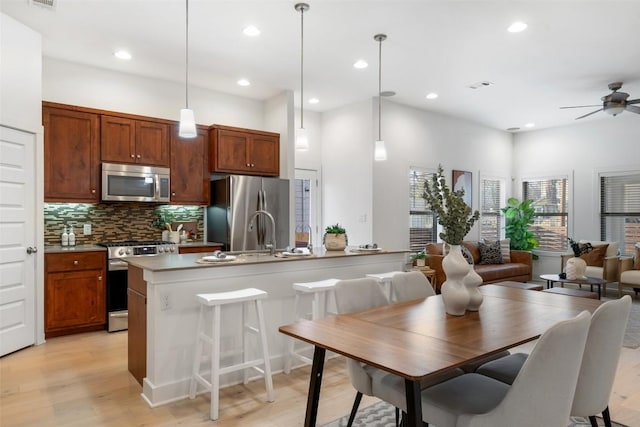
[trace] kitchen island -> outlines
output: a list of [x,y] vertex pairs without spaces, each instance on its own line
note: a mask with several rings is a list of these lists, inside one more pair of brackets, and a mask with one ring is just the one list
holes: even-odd
[[[228,291],[251,287],[262,289],[270,294],[263,305],[267,324],[268,344],[273,372],[282,371],[286,337],[278,333],[278,327],[294,321],[293,304],[294,298],[293,283],[314,281],[332,278],[343,279],[360,278],[369,273],[379,273],[405,269],[409,251],[401,250],[392,251],[382,250],[377,252],[359,253],[336,251],[329,251],[306,256],[285,257],[281,255],[255,254],[238,255],[235,260],[207,263],[202,261],[202,254],[191,254],[128,258],[129,334],[129,370],[143,386],[142,397],[153,407],[187,397],[195,343],[195,333],[199,309],[195,294]],[[222,352],[221,363],[225,365],[237,362],[241,356],[241,311],[238,306],[222,310]],[[242,382],[242,374],[237,372],[221,377],[221,386]],[[253,344],[249,352],[257,354],[257,343]]]

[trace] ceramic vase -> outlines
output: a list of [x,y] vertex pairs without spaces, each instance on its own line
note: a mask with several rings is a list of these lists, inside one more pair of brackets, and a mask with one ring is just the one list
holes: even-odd
[[583,259],[578,257],[574,257],[569,259],[568,258],[565,268],[567,279],[584,279],[586,270],[586,261]]
[[464,285],[468,291],[470,299],[466,309],[469,311],[478,311],[483,301],[483,296],[478,287],[483,282],[482,278],[472,267],[463,280]]
[[464,279],[472,268],[462,254],[460,245],[449,245],[449,250],[442,262],[442,267],[446,275],[446,279],[441,288],[441,292],[446,312],[449,314],[459,316],[464,315],[469,304],[470,300],[470,296],[464,283]]

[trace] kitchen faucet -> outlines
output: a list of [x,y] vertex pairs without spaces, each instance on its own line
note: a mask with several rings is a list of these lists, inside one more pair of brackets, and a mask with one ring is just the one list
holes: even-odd
[[251,216],[248,223],[248,231],[252,231],[254,227],[254,221],[256,217],[262,214],[266,216],[270,220],[271,224],[271,231],[272,231],[270,243],[265,245],[266,248],[270,249],[270,254],[275,256],[276,246],[276,238],[275,240],[276,230],[275,219],[268,211],[264,210],[256,210]]
[[304,228],[308,228],[309,232],[308,242],[307,247],[311,254],[312,252],[313,254],[312,233],[312,229],[309,224],[303,224],[302,229],[304,233]]

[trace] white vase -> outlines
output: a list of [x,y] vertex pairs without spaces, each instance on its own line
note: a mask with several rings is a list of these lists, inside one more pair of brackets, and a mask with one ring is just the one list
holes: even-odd
[[577,257],[573,257],[568,259],[565,266],[565,270],[567,279],[584,279],[586,278],[585,274],[586,270],[586,262],[584,259]]
[[467,310],[472,311],[478,311],[480,306],[483,301],[483,296],[478,287],[483,281],[480,275],[472,268],[470,270],[464,278],[463,282],[469,294],[470,299],[467,306]]
[[470,300],[470,296],[464,283],[464,279],[467,275],[472,267],[465,259],[462,254],[460,245],[449,245],[449,250],[442,262],[442,267],[446,275],[446,279],[441,288],[441,292],[446,312],[449,314],[458,316],[464,315]]

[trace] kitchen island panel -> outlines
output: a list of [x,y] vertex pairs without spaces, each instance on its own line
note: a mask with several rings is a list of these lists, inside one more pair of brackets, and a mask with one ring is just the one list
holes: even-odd
[[[294,321],[293,305],[294,293],[291,285],[295,282],[305,282],[333,278],[344,279],[364,277],[368,273],[379,273],[403,269],[406,261],[406,251],[397,251],[366,255],[333,255],[304,258],[275,259],[267,255],[256,256],[261,262],[225,263],[225,267],[196,264],[197,254],[150,258],[172,258],[164,268],[152,259],[130,261],[131,265],[148,264],[142,273],[147,287],[146,376],[143,382],[143,397],[152,407],[187,397],[193,354],[195,347],[195,332],[199,308],[195,295],[199,293],[221,292],[250,287],[261,288],[270,294],[263,304],[267,325],[269,351],[274,372],[282,370],[286,338],[278,332],[278,327]],[[240,349],[241,344],[239,307],[224,307],[222,314],[222,348]],[[242,382],[241,371],[222,376],[221,385],[227,385]],[[223,350],[222,363],[227,364],[238,361],[240,355],[229,354]],[[249,349],[252,356],[258,356],[257,342]],[[177,263],[190,267],[175,268]]]

